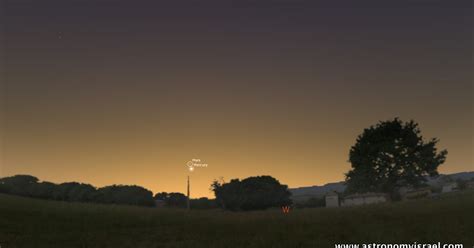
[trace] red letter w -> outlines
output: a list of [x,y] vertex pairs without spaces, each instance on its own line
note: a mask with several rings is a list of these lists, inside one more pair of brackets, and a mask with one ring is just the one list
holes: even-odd
[[284,214],[285,212],[285,214],[289,213],[290,209],[290,207],[288,206],[282,206],[281,208]]

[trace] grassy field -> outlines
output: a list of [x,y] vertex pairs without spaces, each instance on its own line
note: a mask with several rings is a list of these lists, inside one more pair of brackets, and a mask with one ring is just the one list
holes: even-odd
[[0,248],[21,247],[59,247],[63,248],[74,247],[207,247],[334,247],[334,243],[367,243],[378,242],[385,243],[440,242],[463,243],[469,248],[474,246],[474,191],[446,194],[440,199],[432,199],[359,207],[350,207],[334,209],[297,209],[286,215],[276,210],[235,213],[218,210],[187,211],[172,209],[151,209],[147,208],[70,203],[37,200],[0,194]]

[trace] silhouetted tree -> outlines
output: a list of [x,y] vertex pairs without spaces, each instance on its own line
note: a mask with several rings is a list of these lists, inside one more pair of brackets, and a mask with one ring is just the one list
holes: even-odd
[[215,181],[211,184],[211,188],[214,192],[217,202],[222,208],[232,210],[240,210],[242,205],[245,200],[244,193],[242,188],[241,183],[238,179],[233,179],[228,183]]
[[160,192],[160,193],[155,194],[154,198],[155,200],[159,200],[166,201],[168,197],[168,193],[164,192]]
[[85,202],[92,201],[94,197],[96,190],[92,185],[79,183],[75,182],[69,182],[63,183],[58,185],[52,197],[57,200],[70,201],[81,202]]
[[154,206],[153,196],[152,192],[142,187],[133,185],[134,186],[122,185],[111,185],[113,186],[108,186],[98,189],[95,195],[94,200],[101,203],[116,204],[138,205],[143,206]]
[[418,124],[413,121],[404,123],[397,118],[392,120],[381,122],[364,130],[362,134],[358,137],[356,143],[350,150],[349,159],[353,168],[346,175],[346,179],[347,187],[346,192],[351,193],[358,192],[362,193],[371,191],[392,193],[397,186],[403,186],[408,185],[416,187],[426,181],[425,176],[433,176],[438,175],[437,169],[440,164],[444,163],[447,153],[446,149],[438,153],[435,146],[439,141],[436,139],[432,139],[426,142],[422,138]]
[[173,192],[174,193],[169,193],[166,200],[165,199],[165,204],[166,206],[175,207],[186,207],[187,201],[187,196],[181,193],[177,193]]
[[33,196],[32,194],[33,188],[37,185],[38,181],[38,178],[28,175],[16,175],[9,177],[2,178],[1,177],[0,182],[4,187],[8,193],[15,195],[26,196]]
[[229,183],[225,183],[216,181],[212,183],[211,188],[215,194],[217,203],[222,207],[226,209],[235,211],[240,210],[260,210],[272,207],[279,207],[291,204],[290,196],[291,194],[288,190],[288,186],[280,184],[280,182],[271,176],[259,176],[255,177],[251,177],[244,179],[241,181],[237,179],[232,179]]

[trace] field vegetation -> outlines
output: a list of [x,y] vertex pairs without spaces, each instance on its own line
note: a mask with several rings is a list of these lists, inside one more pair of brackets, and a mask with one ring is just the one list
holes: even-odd
[[77,203],[43,200],[0,194],[0,244],[2,248],[23,247],[27,248],[42,247],[145,247],[149,248],[156,247],[334,247],[334,243],[369,243],[373,242],[392,243],[427,243],[442,242],[461,243],[470,248],[474,243],[474,190],[445,194],[440,199],[425,199],[357,207],[301,209],[295,209],[284,215],[278,208],[263,211],[233,212],[219,209],[205,210],[191,210],[167,208],[153,208],[85,203]]

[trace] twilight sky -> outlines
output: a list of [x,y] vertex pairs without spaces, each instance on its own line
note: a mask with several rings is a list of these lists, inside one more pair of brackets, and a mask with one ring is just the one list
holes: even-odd
[[51,182],[78,181],[100,186],[114,184],[138,184],[154,191],[172,191],[185,192],[187,171],[186,162],[197,157],[210,165],[192,172],[192,197],[212,196],[209,187],[212,180],[222,177],[226,180],[258,175],[271,175],[292,187],[313,185],[342,180],[349,169],[348,152],[363,129],[382,120],[398,117],[419,122],[425,138],[440,138],[439,148],[448,148],[447,162],[439,168],[442,173],[474,170],[473,144],[472,1],[416,0],[382,1],[246,0],[175,0],[171,1],[131,0],[11,0],[3,2],[1,40],[1,130],[0,177],[18,174],[30,174]]

